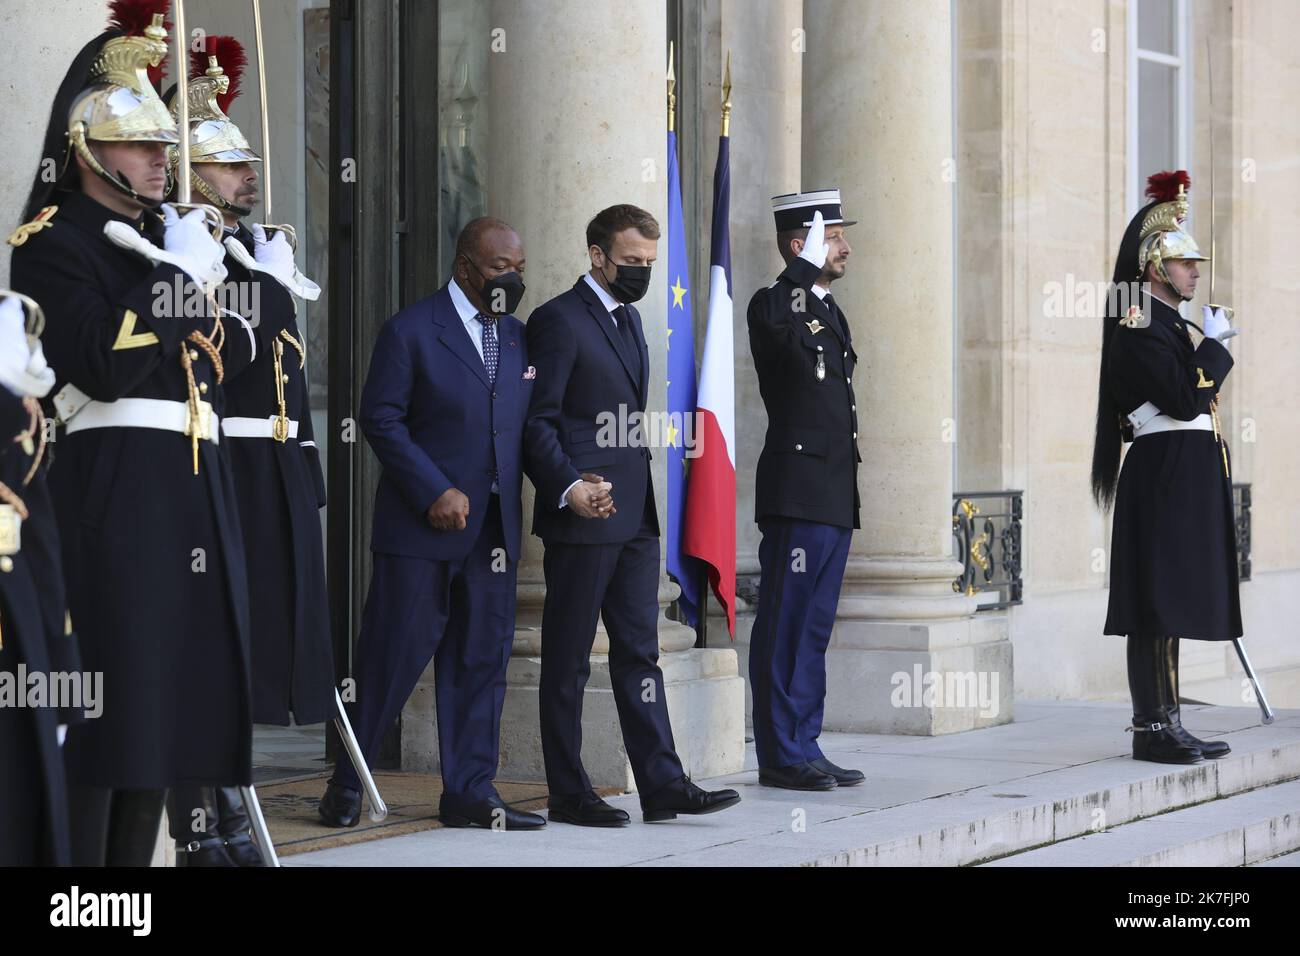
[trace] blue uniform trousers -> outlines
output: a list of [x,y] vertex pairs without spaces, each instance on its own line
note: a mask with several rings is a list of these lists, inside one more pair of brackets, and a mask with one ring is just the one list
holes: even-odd
[[817,740],[821,732],[826,688],[825,656],[834,622],[852,533],[850,529],[784,517],[772,517],[758,522],[763,536],[759,551],[761,570],[759,603],[751,636],[749,666],[753,708],[753,729],[759,767],[767,768],[787,767],[823,757]]

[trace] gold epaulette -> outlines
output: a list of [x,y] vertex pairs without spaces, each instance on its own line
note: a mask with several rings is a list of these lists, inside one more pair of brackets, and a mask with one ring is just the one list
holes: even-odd
[[15,247],[23,245],[29,237],[43,229],[50,228],[52,224],[51,220],[58,210],[58,205],[45,206],[30,222],[23,224],[16,228],[7,239],[8,244]]

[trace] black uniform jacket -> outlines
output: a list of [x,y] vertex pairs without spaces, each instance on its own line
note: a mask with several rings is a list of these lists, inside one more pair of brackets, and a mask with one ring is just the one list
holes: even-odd
[[[249,360],[228,363],[224,394],[224,417],[267,419],[278,413],[274,349],[280,348],[286,418],[298,423],[297,435],[282,443],[272,438],[222,437],[222,447],[231,460],[246,549],[251,609],[253,721],[287,726],[291,713],[298,724],[320,723],[332,713],[334,673],[327,608],[322,536],[319,509],[325,505],[325,485],[312,425],[305,365],[305,340],[295,320],[295,303],[290,293],[268,274],[250,271],[227,255],[228,284],[242,287],[238,296],[227,296],[226,305],[243,304],[247,325],[233,320],[226,331],[232,354],[250,350]],[[253,236],[241,226],[234,235],[252,254]]]
[[[1173,430],[1138,436],[1126,450],[1116,491],[1111,547],[1110,588],[1105,634],[1141,634],[1205,640],[1230,640],[1242,634],[1231,482],[1225,471],[1226,444],[1221,448],[1211,430]],[[1206,338],[1194,346],[1191,328],[1174,307],[1150,297],[1149,325],[1133,327],[1122,324],[1114,331],[1108,355],[1108,383],[1118,408],[1126,415],[1149,401],[1169,417],[1187,422],[1207,413],[1234,362],[1226,348],[1216,340]]]
[[[103,715],[71,729],[64,749],[71,783],[120,788],[162,788],[184,783],[230,785],[250,782],[251,733],[247,656],[248,610],[243,548],[228,463],[213,441],[200,440],[196,476],[190,438],[175,431],[144,427],[89,427],[70,433],[60,426],[53,444],[49,481],[62,544],[64,575],[85,669],[103,673]],[[189,393],[179,350],[190,348],[195,383],[204,400],[218,400],[215,365],[203,350],[184,343],[191,330],[213,335],[213,321],[183,273],[172,265],[156,265],[109,242],[102,232],[110,218],[126,222],[163,247],[162,219],[153,212],[131,220],[76,192],[63,194],[50,223],[13,250],[12,285],[40,302],[47,316],[42,342],[60,390],[69,382],[99,403],[134,397],[185,403]]]
[[760,521],[768,517],[787,517],[847,528],[860,528],[857,467],[862,458],[857,443],[857,409],[851,381],[857,360],[844,312],[817,297],[812,288],[821,270],[805,260],[795,258],[772,285],[755,293],[747,307],[750,345],[768,418],[766,440],[757,465],[755,518]]

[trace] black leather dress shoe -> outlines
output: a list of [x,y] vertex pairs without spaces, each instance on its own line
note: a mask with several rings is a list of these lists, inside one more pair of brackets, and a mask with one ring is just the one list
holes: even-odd
[[322,821],[328,826],[340,828],[356,826],[360,817],[362,797],[359,791],[330,782],[318,806],[318,812]]
[[861,770],[843,768],[836,765],[823,756],[823,757],[808,762],[808,766],[824,774],[828,774],[835,779],[837,786],[843,787],[854,786],[864,782],[865,776]]
[[778,768],[759,768],[759,783],[764,786],[803,791],[828,791],[836,788],[838,784],[834,776],[816,769],[807,763]]
[[621,827],[629,824],[631,818],[625,811],[611,806],[591,791],[579,795],[559,796],[552,795],[548,801],[548,816],[551,821],[563,822],[581,826],[600,827]]
[[444,826],[458,828],[475,826],[511,830],[529,830],[543,828],[547,821],[538,814],[509,808],[497,794],[485,799],[480,799],[444,793],[440,799],[439,820]]
[[644,821],[648,823],[669,821],[676,818],[677,814],[697,815],[717,812],[740,802],[740,795],[733,789],[706,791],[692,783],[686,775],[641,798]]

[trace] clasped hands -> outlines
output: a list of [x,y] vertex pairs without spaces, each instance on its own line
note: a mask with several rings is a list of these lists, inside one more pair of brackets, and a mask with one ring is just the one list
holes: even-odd
[[582,473],[580,482],[572,486],[566,494],[566,503],[580,518],[599,518],[606,519],[616,513],[612,497],[612,484],[599,475],[590,473]]

